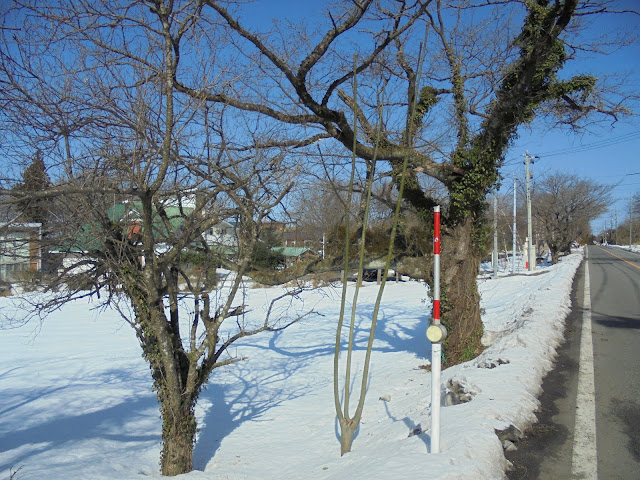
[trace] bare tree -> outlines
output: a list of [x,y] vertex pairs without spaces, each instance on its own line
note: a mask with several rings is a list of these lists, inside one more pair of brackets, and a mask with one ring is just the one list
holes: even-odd
[[605,212],[611,201],[610,187],[586,179],[582,179],[574,175],[555,173],[536,183],[532,193],[532,210],[537,228],[548,245],[552,256],[552,263],[557,263],[559,254],[563,252],[569,252],[572,242],[581,240],[588,237],[592,233],[589,222]]
[[633,214],[636,218],[640,215],[640,192],[633,195],[631,201],[631,210]]
[[[189,69],[181,60],[175,85],[178,90],[213,105],[223,105],[264,117],[265,122],[275,122],[308,142],[319,136],[329,137],[348,150],[355,146],[356,156],[371,163],[377,147],[379,163],[386,165],[397,186],[405,158],[410,165],[403,199],[428,226],[436,199],[431,196],[424,180],[428,176],[446,188],[448,195],[444,209],[442,268],[443,322],[450,334],[444,345],[450,364],[469,359],[481,349],[482,326],[475,278],[486,239],[486,229],[483,223],[486,195],[497,183],[504,154],[520,127],[540,114],[558,124],[574,128],[596,119],[614,120],[629,112],[623,103],[633,97],[607,93],[590,74],[563,79],[558,72],[580,51],[577,42],[581,20],[613,10],[615,1],[492,1],[453,3],[443,0],[376,2],[372,0],[327,5],[323,30],[306,31],[298,25],[290,28],[278,23],[271,32],[258,31],[243,23],[241,5],[230,2],[203,0],[203,12],[214,15],[228,27],[226,38],[242,66],[257,64],[265,74],[258,85],[247,75],[233,88],[204,88],[186,75]],[[384,82],[392,93],[385,99],[382,138],[376,144],[373,125],[377,125],[379,107],[374,94]],[[356,99],[345,89],[354,74],[350,65],[353,52],[359,57],[355,72],[361,80]],[[419,58],[420,45],[424,46],[424,60]]]
[[[0,52],[0,90],[4,133],[11,141],[2,146],[8,155],[31,156],[38,151],[52,176],[52,184],[36,189],[4,188],[2,200],[25,209],[43,200],[57,203],[59,215],[45,247],[64,257],[44,296],[26,312],[40,316],[68,301],[90,296],[117,309],[136,333],[153,378],[162,417],[162,474],[174,475],[191,471],[196,429],[195,406],[202,388],[216,368],[242,360],[230,354],[229,347],[245,336],[282,329],[303,317],[274,312],[274,303],[295,297],[302,289],[295,286],[270,304],[262,321],[255,323],[247,319],[243,293],[243,276],[255,270],[251,260],[266,219],[276,211],[291,188],[297,173],[295,157],[289,154],[289,146],[249,115],[228,111],[224,105],[209,107],[198,99],[180,93],[175,87],[180,40],[187,38],[203,47],[216,40],[216,29],[205,21],[198,25],[200,3],[146,2],[97,3],[77,1],[55,6],[4,4],[3,46]],[[191,60],[191,67],[203,85],[217,86],[216,72],[230,67],[222,62],[211,64]],[[233,246],[207,239],[207,232],[221,222],[232,219],[236,228]],[[232,271],[220,289],[215,267],[221,265]]]
[[[627,240],[629,244],[637,244],[637,239],[640,233],[640,193],[636,193],[628,199],[628,210],[624,220],[620,224],[616,233],[618,238]],[[621,244],[626,242],[622,241]]]
[[343,186],[329,181],[312,181],[307,183],[299,184],[293,195],[293,203],[289,210],[291,218],[297,228],[316,239],[319,245],[323,240],[330,243],[336,241],[333,237],[345,220],[345,199],[343,193]]

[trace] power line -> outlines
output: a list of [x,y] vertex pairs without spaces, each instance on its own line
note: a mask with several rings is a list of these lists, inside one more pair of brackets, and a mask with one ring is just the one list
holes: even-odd
[[607,175],[603,175],[599,177],[603,178],[608,178],[623,177],[640,174],[640,172],[637,173],[627,174]]
[[583,145],[575,147],[568,147],[563,149],[540,153],[537,155],[548,157],[557,156],[570,153],[578,153],[586,151],[598,149],[621,143],[623,143],[637,139],[640,139],[640,132],[632,132],[627,134]]
[[[580,153],[585,151],[594,150],[607,147],[613,145],[630,141],[640,139],[640,131],[632,132],[622,135],[590,143],[575,147],[567,147],[562,149],[539,153],[538,156],[543,157],[550,157],[574,153]],[[518,156],[505,160],[502,166],[509,166],[521,161]]]

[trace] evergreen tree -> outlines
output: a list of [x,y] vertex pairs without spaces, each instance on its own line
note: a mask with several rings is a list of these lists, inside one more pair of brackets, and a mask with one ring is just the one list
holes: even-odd
[[20,201],[19,206],[22,211],[20,216],[20,220],[25,222],[46,223],[48,209],[47,204],[49,200],[38,198],[31,194],[46,190],[51,184],[50,177],[46,171],[46,167],[40,151],[38,151],[34,157],[31,163],[23,172],[23,183],[17,187],[26,194],[24,199]]

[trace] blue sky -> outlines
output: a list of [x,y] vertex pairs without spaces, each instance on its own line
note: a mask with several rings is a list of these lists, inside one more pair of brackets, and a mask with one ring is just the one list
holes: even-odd
[[[640,192],[640,117],[622,118],[614,124],[607,120],[578,133],[546,128],[535,122],[530,128],[521,128],[518,138],[508,152],[502,174],[505,179],[500,193],[506,193],[512,189],[513,183],[511,179],[515,176],[524,183],[524,155],[526,151],[539,157],[531,168],[533,175],[538,177],[559,172],[577,175],[611,187],[612,202],[608,212],[591,223],[594,233],[600,231],[605,223],[609,224],[616,214],[620,224],[629,214],[629,198],[635,193]],[[566,70],[570,73],[588,73],[599,77],[613,73],[629,74],[629,88],[636,93],[640,93],[640,45],[636,41],[632,47],[620,49],[605,56],[589,56],[581,52],[582,59],[571,63]],[[294,2],[283,0],[270,0],[253,4],[246,19],[263,31],[272,24],[268,19],[276,17],[293,21],[304,21],[312,25],[315,16],[323,11],[324,2]],[[628,15],[594,16],[584,35],[592,39],[604,31],[631,32],[640,32],[640,16]],[[615,0],[616,8],[639,8],[640,0]]]
[[[608,213],[592,222],[592,228],[596,233],[617,214],[619,224],[628,217],[630,196],[640,191],[640,116],[620,120],[612,125],[608,122],[593,126],[583,132],[576,134],[558,130],[548,130],[536,123],[530,129],[522,128],[519,137],[507,153],[505,166],[501,172],[504,178],[502,193],[506,193],[513,187],[510,179],[515,176],[520,180],[524,180],[524,152],[540,157],[531,168],[536,177],[560,171],[584,177],[599,183],[610,185],[613,200]],[[266,0],[244,6],[245,18],[252,26],[264,31],[269,30],[272,24],[272,18],[287,19],[293,22],[305,22],[312,25],[326,8],[326,2],[307,2],[287,0]],[[571,73],[590,73],[598,76],[614,72],[622,72],[630,74],[629,86],[636,94],[640,92],[640,46],[637,41],[632,47],[621,49],[604,57],[588,58],[571,66]],[[605,30],[640,32],[640,16],[628,15],[601,17],[587,31],[587,35],[594,36]],[[640,8],[640,0],[616,0],[616,6]]]
[[524,181],[525,176],[524,155],[526,151],[539,157],[531,167],[534,178],[559,172],[577,175],[601,184],[609,185],[611,189],[612,202],[607,213],[591,222],[593,233],[599,232],[605,224],[609,225],[617,214],[618,224],[629,216],[629,200],[633,194],[640,193],[640,127],[636,118],[635,124],[617,125],[613,128],[600,128],[593,132],[576,135],[555,131],[522,135],[509,152],[502,174],[504,178],[503,193],[513,187],[511,178],[516,177],[520,181]]
[[[535,176],[557,172],[573,174],[610,186],[613,200],[607,213],[590,223],[595,234],[617,217],[619,224],[629,216],[629,198],[640,190],[640,111],[636,110],[634,116],[623,119],[612,125],[608,122],[593,126],[583,132],[575,134],[558,130],[546,130],[537,125],[532,131],[523,131],[507,155],[503,175],[507,179],[515,175],[524,181],[525,171],[523,154],[527,151],[540,157],[531,168]],[[584,71],[599,76],[616,72],[629,74],[628,89],[640,95],[640,46],[636,41],[633,46],[621,49],[606,56],[593,57],[577,63],[571,68],[576,72]],[[590,34],[601,27],[604,31],[612,27],[619,32],[640,32],[640,15],[612,15],[598,21],[605,23],[591,25]],[[640,7],[640,1],[617,0],[621,7]],[[512,188],[512,181],[506,181],[503,189]]]

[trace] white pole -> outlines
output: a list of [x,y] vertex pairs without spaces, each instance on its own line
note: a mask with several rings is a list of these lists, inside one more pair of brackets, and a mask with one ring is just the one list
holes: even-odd
[[526,152],[525,157],[526,183],[526,192],[527,214],[527,230],[528,238],[527,243],[528,271],[533,271],[535,263],[535,254],[533,253],[532,236],[531,202],[530,193],[530,176],[529,165],[531,158],[528,152]]
[[513,232],[512,239],[512,274],[515,274],[516,268],[516,247],[517,237],[516,208],[517,210],[516,203],[516,185],[517,181],[514,177],[513,198]]
[[441,364],[441,343],[432,343],[432,377],[431,382],[432,414],[431,437],[431,453],[440,453],[440,402]]
[[497,192],[494,195],[493,208],[493,212],[494,216],[493,221],[493,227],[494,233],[493,242],[493,273],[496,277],[498,273],[498,221],[497,217],[498,205],[498,197]]

